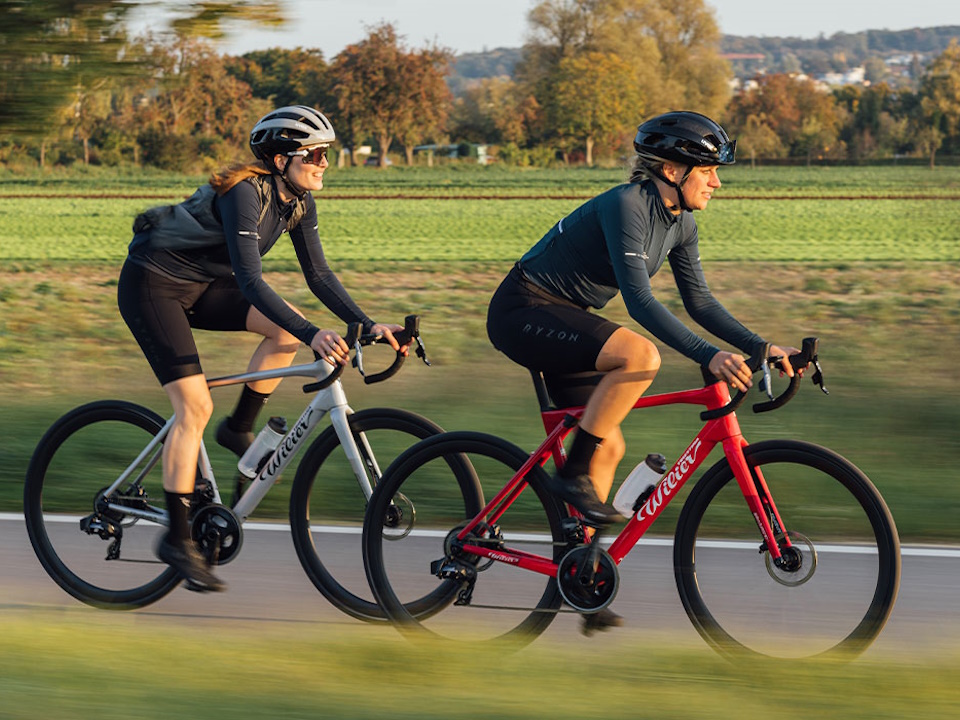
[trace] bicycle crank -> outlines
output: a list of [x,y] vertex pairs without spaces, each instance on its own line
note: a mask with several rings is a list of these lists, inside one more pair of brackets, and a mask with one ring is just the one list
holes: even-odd
[[199,550],[211,565],[223,565],[234,559],[242,546],[242,528],[236,515],[227,507],[217,504],[210,504],[199,509],[194,515],[191,525],[191,535]]
[[610,555],[594,541],[591,545],[576,547],[564,555],[558,566],[557,578],[560,592],[565,602],[576,610],[586,613],[594,613],[608,606],[616,596],[619,585],[619,574],[617,566]]

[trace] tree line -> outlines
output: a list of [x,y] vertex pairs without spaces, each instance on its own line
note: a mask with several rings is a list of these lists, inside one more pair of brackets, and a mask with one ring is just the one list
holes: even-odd
[[721,56],[717,21],[703,0],[540,0],[528,14],[528,37],[512,75],[475,79],[454,96],[446,81],[455,55],[439,45],[410,49],[389,23],[368,28],[367,35],[328,61],[320,49],[276,48],[231,57],[215,49],[227,22],[280,23],[283,18],[283,2],[206,2],[181,15],[167,30],[129,37],[125,26],[131,3],[121,0],[0,0],[0,162],[12,168],[57,164],[149,165],[177,171],[203,171],[245,155],[248,133],[256,119],[278,105],[303,104],[317,107],[332,119],[347,162],[356,163],[360,146],[372,145],[382,167],[391,151],[413,164],[417,147],[475,143],[493,146],[500,162],[519,165],[616,162],[629,155],[637,123],[670,109],[693,109],[718,118],[738,140],[742,156],[752,161],[785,158],[860,162],[907,155],[922,156],[934,164],[937,153],[960,154],[960,46],[954,41],[924,69],[915,89],[880,83],[827,90],[797,73],[762,74],[733,93],[730,67]]

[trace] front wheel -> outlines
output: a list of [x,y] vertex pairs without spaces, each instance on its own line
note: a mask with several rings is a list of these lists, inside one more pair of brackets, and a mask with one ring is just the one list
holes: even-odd
[[159,453],[162,445],[139,465],[125,483],[107,497],[104,492],[138,456],[165,423],[155,412],[125,401],[101,401],[81,406],[64,415],[42,437],[31,459],[24,486],[24,511],[30,541],[44,569],[67,592],[88,605],[110,609],[131,609],[146,606],[170,592],[180,580],[176,572],[155,558],[154,548],[164,527],[120,510],[107,508],[107,503],[162,513],[164,501]]
[[[451,432],[428,438],[409,449],[390,466],[372,498],[364,526],[363,543],[365,567],[373,594],[393,622],[416,635],[436,635],[459,641],[522,644],[542,633],[555,617],[563,601],[555,577],[513,567],[506,551],[485,559],[460,549],[456,534],[485,507],[484,496],[494,497],[530,457],[518,447],[494,436],[471,432]],[[544,469],[534,466],[506,503],[505,511],[493,521],[480,524],[468,543],[485,545],[494,551],[511,549],[557,563],[571,544],[565,539],[561,522],[566,512],[543,487]]]
[[[334,426],[329,426],[310,446],[296,473],[290,499],[290,518],[293,541],[302,567],[313,584],[331,604],[350,616],[367,621],[386,620],[384,613],[373,600],[362,572],[361,533],[367,499]],[[407,448],[419,440],[441,432],[441,428],[430,420],[409,411],[386,408],[372,408],[349,414],[348,420],[367,482],[373,487],[379,482],[382,469]]]
[[747,653],[783,658],[823,655],[854,655],[865,650],[881,631],[891,612],[898,592],[901,563],[899,540],[892,516],[876,488],[860,470],[838,454],[810,443],[773,440],[743,448],[754,486],[773,501],[766,514],[772,519],[774,506],[783,524],[776,539],[783,557],[776,563],[761,543],[758,525],[746,506],[743,494],[726,459],[712,466],[692,491],[678,519],[674,551],[674,569],[681,601],[696,629],[707,642],[723,653]]

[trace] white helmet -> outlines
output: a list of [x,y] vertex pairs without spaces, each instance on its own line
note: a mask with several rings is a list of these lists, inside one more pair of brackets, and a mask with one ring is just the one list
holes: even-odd
[[261,118],[252,130],[250,136],[250,148],[256,157],[271,167],[273,155],[280,154],[285,155],[305,147],[328,145],[335,141],[335,133],[331,123],[323,114],[312,108],[301,105],[280,107]]

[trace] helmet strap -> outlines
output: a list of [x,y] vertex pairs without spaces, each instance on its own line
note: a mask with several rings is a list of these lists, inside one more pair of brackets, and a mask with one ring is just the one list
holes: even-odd
[[287,160],[282,171],[277,171],[275,162],[271,163],[271,168],[274,172],[272,173],[279,178],[294,197],[301,200],[307,194],[307,190],[300,187],[287,177],[287,170],[293,158],[289,156]]
[[692,211],[685,201],[682,190],[682,186],[686,181],[690,175],[694,166],[690,165],[686,166],[686,170],[682,176],[678,181],[674,182],[668,179],[662,172],[662,165],[655,168],[651,168],[651,172],[666,185],[675,189],[678,197],[678,204],[681,210],[686,211]]

